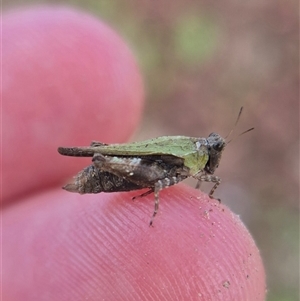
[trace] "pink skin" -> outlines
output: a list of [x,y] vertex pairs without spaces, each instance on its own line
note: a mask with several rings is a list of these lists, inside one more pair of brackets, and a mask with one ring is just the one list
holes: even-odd
[[143,89],[141,77],[132,56],[122,40],[107,26],[92,17],[68,8],[50,8],[46,7],[7,13],[3,20],[3,159],[3,189],[2,193],[4,204],[2,215],[3,300],[192,300],[251,300],[265,301],[265,275],[259,251],[244,225],[228,208],[198,191],[181,184],[162,191],[160,195],[160,210],[154,221],[154,227],[149,227],[150,218],[154,208],[153,194],[135,201],[130,199],[143,191],[82,196],[64,191],[56,183],[62,183],[91,161],[86,159],[62,157],[56,151],[57,146],[85,144],[94,139],[106,142],[126,141],[138,124],[143,104]]
[[85,159],[73,160],[58,155],[57,146],[88,144],[94,139],[109,143],[126,141],[134,131],[140,119],[143,105],[143,84],[136,62],[131,53],[119,36],[106,25],[88,15],[66,8],[40,8],[7,13],[3,19],[3,80],[2,84],[3,94],[3,158],[4,156],[3,168],[5,172],[3,198],[7,201],[31,192],[60,183],[90,161]]

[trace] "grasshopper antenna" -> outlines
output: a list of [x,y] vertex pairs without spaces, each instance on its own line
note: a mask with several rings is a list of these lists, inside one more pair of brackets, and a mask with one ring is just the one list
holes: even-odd
[[225,138],[226,139],[228,138],[233,134],[234,130],[236,127],[238,123],[243,110],[243,107],[241,107],[237,118],[235,123],[233,127],[229,133]]
[[[234,130],[236,127],[240,119],[243,109],[243,107],[241,107],[237,118],[235,123],[233,127],[229,133],[225,138],[226,139],[228,138],[233,134]],[[229,140],[226,144],[228,144],[236,138],[240,136],[253,130],[254,130],[254,127],[251,128],[243,132]]]
[[237,136],[228,141],[227,144],[228,144],[236,138],[240,136],[253,130],[254,130],[254,127],[251,128],[241,133]]

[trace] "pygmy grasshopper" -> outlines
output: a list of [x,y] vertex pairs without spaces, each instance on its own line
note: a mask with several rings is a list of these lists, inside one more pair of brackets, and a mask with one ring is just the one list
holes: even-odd
[[[85,168],[76,175],[73,182],[63,187],[65,190],[82,194],[91,193],[128,191],[149,188],[149,190],[139,196],[145,196],[153,192],[155,197],[155,205],[153,214],[150,223],[151,226],[154,218],[158,211],[159,205],[159,192],[163,189],[172,185],[176,184],[189,177],[195,178],[198,182],[196,188],[199,188],[201,182],[213,182],[214,184],[209,194],[210,198],[222,180],[214,173],[219,164],[223,150],[228,143],[218,133],[212,133],[206,138],[198,138],[182,136],[164,136],[144,141],[124,144],[105,144],[94,140],[89,147],[59,147],[58,151],[61,155],[83,157],[92,157],[92,165]],[[242,112],[242,107],[236,121],[236,125]],[[252,128],[244,132],[244,133],[254,129]]]

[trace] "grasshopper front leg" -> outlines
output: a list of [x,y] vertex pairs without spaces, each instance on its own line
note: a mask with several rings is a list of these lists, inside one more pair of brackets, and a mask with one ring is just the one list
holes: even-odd
[[210,182],[215,183],[211,190],[210,189],[209,197],[212,198],[213,198],[213,194],[217,188],[220,184],[221,182],[221,178],[217,177],[219,176],[204,174],[200,174],[202,175],[195,175],[194,178],[198,180],[196,187],[197,189],[201,187],[200,186],[201,182]]

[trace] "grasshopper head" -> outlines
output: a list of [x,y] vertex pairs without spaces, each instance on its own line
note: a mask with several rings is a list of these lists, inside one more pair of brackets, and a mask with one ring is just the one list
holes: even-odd
[[215,133],[211,133],[206,140],[207,140],[208,146],[209,155],[209,159],[204,169],[207,173],[212,174],[214,173],[219,164],[221,157],[223,151],[226,145],[225,139],[220,136],[219,134]]

